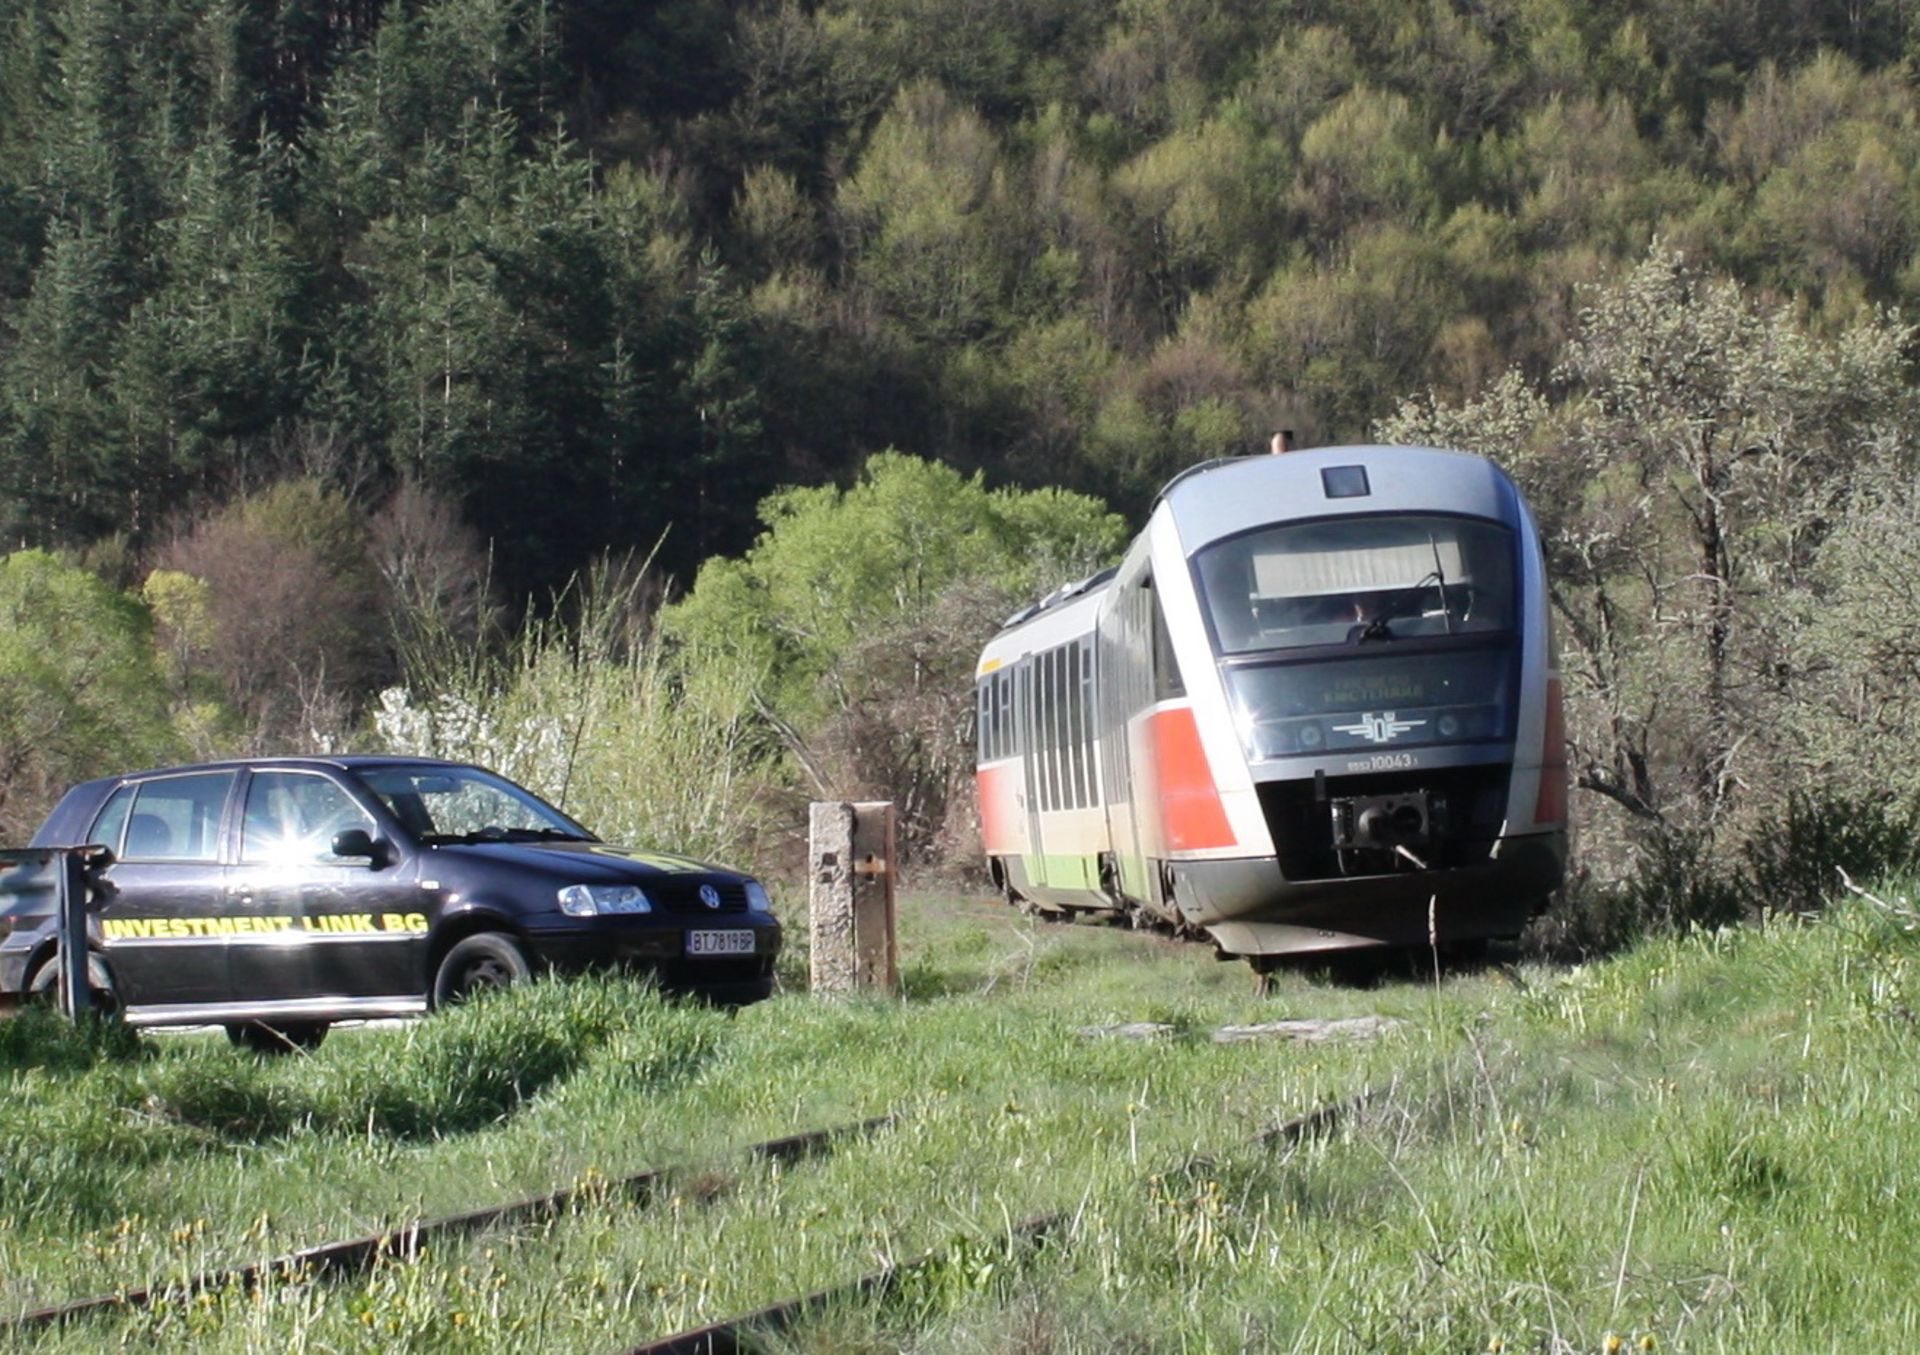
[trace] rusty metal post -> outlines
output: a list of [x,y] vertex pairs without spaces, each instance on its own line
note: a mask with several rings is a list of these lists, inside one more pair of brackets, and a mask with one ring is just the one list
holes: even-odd
[[895,934],[895,817],[892,802],[814,802],[810,808],[810,892],[811,990],[820,995],[844,995],[861,992],[895,992],[899,981]]
[[87,917],[88,892],[87,865],[83,849],[68,849],[60,852],[56,864],[60,928],[58,963],[60,967],[60,1004],[62,1012],[77,1022],[93,1009],[89,978],[89,955]]

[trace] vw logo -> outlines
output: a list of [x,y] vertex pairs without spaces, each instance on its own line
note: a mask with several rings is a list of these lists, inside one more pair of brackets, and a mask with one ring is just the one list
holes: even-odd
[[712,884],[704,884],[699,887],[698,896],[701,902],[708,908],[712,910],[718,910],[722,904],[722,899],[719,891]]

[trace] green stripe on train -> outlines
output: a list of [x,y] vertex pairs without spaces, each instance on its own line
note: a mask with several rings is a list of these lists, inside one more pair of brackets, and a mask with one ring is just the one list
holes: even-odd
[[1080,889],[1097,892],[1099,888],[1098,858],[1094,856],[1042,854],[1037,856],[1029,855],[1024,858],[1031,877],[1041,887],[1060,889]]

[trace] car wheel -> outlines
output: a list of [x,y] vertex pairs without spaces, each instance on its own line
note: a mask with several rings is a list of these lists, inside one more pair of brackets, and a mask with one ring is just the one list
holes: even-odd
[[272,1055],[312,1051],[322,1043],[330,1027],[328,1022],[243,1022],[227,1024],[225,1029],[231,1044],[257,1054]]
[[523,948],[514,938],[502,933],[486,932],[467,937],[453,946],[442,960],[436,974],[433,992],[433,1005],[437,1008],[458,1002],[476,993],[505,989],[528,979],[533,971]]
[[[119,1002],[104,961],[98,955],[90,955],[88,963],[90,992],[94,1012],[109,1018],[117,1018],[120,1013]],[[44,960],[34,971],[26,984],[26,999],[30,1003],[54,1006],[58,1001],[59,961],[57,953]]]

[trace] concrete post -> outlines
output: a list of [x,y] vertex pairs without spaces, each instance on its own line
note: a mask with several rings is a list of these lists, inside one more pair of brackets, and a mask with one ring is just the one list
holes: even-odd
[[810,808],[810,890],[811,990],[822,995],[897,991],[898,971],[895,932],[895,817],[892,802],[814,802]]

